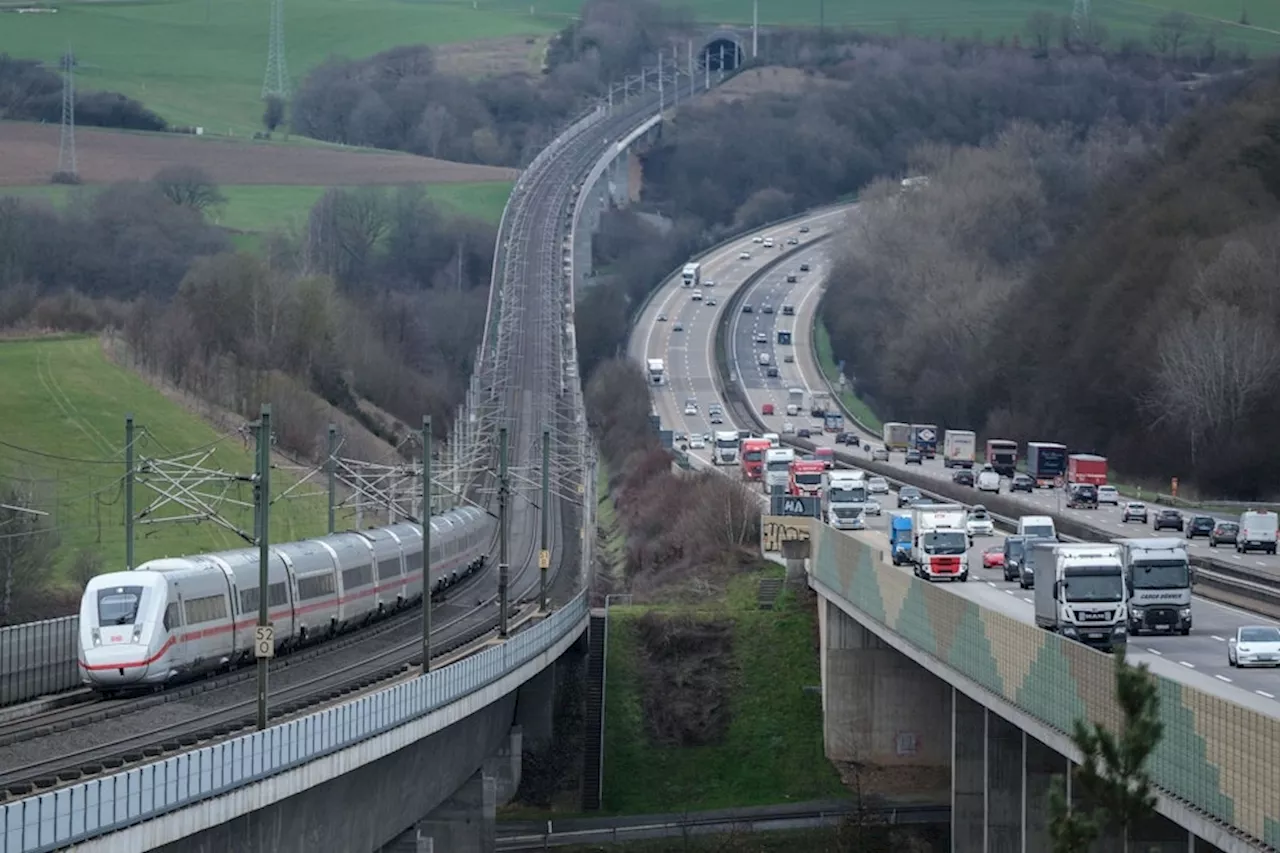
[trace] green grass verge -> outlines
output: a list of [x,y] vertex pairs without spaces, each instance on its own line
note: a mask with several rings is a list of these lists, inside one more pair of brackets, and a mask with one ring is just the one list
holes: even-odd
[[[0,398],[5,401],[0,437],[0,473],[32,482],[35,506],[46,511],[61,540],[57,559],[60,573],[68,567],[79,548],[100,552],[106,570],[120,570],[124,567],[125,543],[123,486],[125,415],[132,412],[138,432],[134,447],[142,457],[172,458],[191,448],[215,447],[214,453],[202,464],[205,468],[245,474],[253,473],[252,455],[239,436],[224,438],[199,419],[105,356],[98,338],[71,337],[0,342]],[[247,543],[233,533],[209,521],[197,524],[136,525],[136,561],[242,547]],[[270,534],[275,541],[289,541],[325,532],[326,500],[314,494],[316,488],[304,485],[295,493],[312,495],[273,504]],[[212,500],[220,512],[241,528],[253,533],[251,510]],[[292,472],[273,471],[273,495],[278,495],[297,481]],[[149,487],[135,487],[135,508],[140,512],[158,497]],[[248,483],[229,487],[229,498],[252,502]],[[170,517],[184,511],[171,504],[157,512],[158,517]],[[209,484],[199,491],[221,493],[223,484]]]
[[[328,188],[320,186],[275,185],[227,185],[220,188],[228,201],[209,213],[212,220],[224,227],[242,232],[257,233],[304,224],[311,208]],[[497,225],[504,207],[513,185],[512,181],[439,184],[426,185],[427,196],[446,210]],[[56,205],[63,206],[85,194],[100,191],[100,186],[69,187],[62,185],[43,185],[39,186],[0,188],[0,195],[12,195],[47,199]]]
[[[820,320],[815,323],[813,340],[820,368],[826,378],[834,385],[838,383],[840,375],[833,353],[829,334],[824,324]],[[846,389],[839,392],[840,399],[847,409],[864,424],[879,434],[882,430],[882,422],[865,402]]]
[[[80,61],[76,83],[82,90],[101,89],[117,91],[138,99],[174,124],[206,127],[210,133],[245,136],[259,129],[262,111],[261,96],[268,44],[269,4],[256,0],[171,0],[167,2],[59,2],[56,14],[0,14],[0,51],[53,64],[70,45]],[[361,0],[291,0],[285,7],[286,58],[295,86],[311,68],[330,55],[361,57],[404,44],[442,44],[516,35],[543,35],[564,23],[530,15],[529,4],[495,8],[490,4],[439,0]],[[44,5],[41,0],[6,3],[2,5]]]
[[741,576],[731,582],[724,603],[713,609],[700,608],[699,615],[733,620],[733,654],[738,674],[730,695],[732,719],[722,744],[689,748],[660,747],[648,741],[643,722],[636,622],[647,607],[612,607],[609,628],[606,698],[604,811],[623,815],[690,811],[813,800],[848,794],[823,753],[821,696],[804,688],[821,684],[814,642],[814,614],[785,592],[772,612],[755,609],[758,579],[783,574],[780,566]]

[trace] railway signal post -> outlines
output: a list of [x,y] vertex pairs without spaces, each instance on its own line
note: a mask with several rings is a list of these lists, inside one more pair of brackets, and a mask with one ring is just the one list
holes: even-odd
[[431,613],[432,600],[429,574],[431,545],[432,489],[431,476],[432,434],[432,420],[430,415],[424,415],[422,425],[422,483],[423,495],[420,515],[423,545],[422,554],[422,581],[423,585],[422,606],[423,610],[422,663],[422,672],[425,676],[430,670],[432,618]]
[[499,637],[506,640],[508,634],[508,574],[509,570],[508,559],[508,497],[509,491],[508,468],[508,434],[506,426],[499,429],[499,591]]
[[255,632],[255,654],[257,658],[257,730],[265,730],[268,722],[268,663],[274,652],[273,629],[269,621],[269,562],[270,462],[271,445],[270,404],[263,404],[257,431],[257,470],[254,489],[257,521],[257,542],[259,549],[259,579],[258,626]]

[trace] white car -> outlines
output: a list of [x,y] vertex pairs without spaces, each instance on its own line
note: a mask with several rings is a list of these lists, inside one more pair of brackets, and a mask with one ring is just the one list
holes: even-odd
[[889,490],[888,482],[882,477],[878,476],[873,476],[867,481],[868,491],[871,494],[888,494]]
[[1280,666],[1280,628],[1273,626],[1242,626],[1237,629],[1236,636],[1228,639],[1228,664],[1233,667],[1262,666]]
[[749,260],[751,257],[751,252],[743,250],[745,251],[740,252],[739,257],[740,260]]
[[794,435],[796,430],[794,423],[788,421],[783,423],[782,433],[785,435]]
[[1104,504],[1119,505],[1119,492],[1114,486],[1104,485],[1097,488],[1097,503]]
[[966,520],[966,530],[969,537],[984,536],[994,536],[995,532],[993,521],[984,507],[977,505],[968,513]]

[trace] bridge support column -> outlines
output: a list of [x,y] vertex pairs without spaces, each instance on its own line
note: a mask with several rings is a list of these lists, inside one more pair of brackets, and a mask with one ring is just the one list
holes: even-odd
[[465,784],[417,825],[418,840],[429,840],[426,849],[432,853],[493,853],[496,849],[496,779],[482,770],[477,771]]
[[820,657],[824,719],[824,743],[826,755],[832,760],[882,766],[947,767],[950,745],[945,733],[951,713],[951,688],[878,638],[826,599],[819,598]]
[[553,737],[556,696],[556,664],[552,665],[520,687],[517,696],[516,723],[523,729],[524,748],[535,753],[546,747]]

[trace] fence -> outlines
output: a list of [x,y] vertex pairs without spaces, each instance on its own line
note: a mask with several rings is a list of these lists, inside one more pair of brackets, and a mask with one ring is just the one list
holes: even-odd
[[79,686],[78,649],[79,616],[69,616],[0,628],[0,707],[28,700],[36,697],[66,691]]
[[490,649],[419,678],[277,726],[137,768],[20,800],[0,808],[0,853],[40,853],[130,826],[226,793],[350,747],[443,708],[491,684],[541,654],[582,625],[588,611],[585,591],[541,623]]

